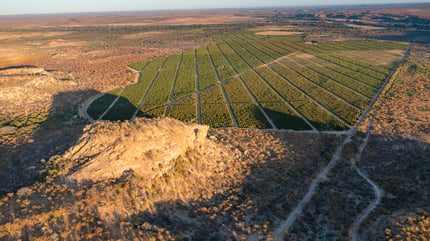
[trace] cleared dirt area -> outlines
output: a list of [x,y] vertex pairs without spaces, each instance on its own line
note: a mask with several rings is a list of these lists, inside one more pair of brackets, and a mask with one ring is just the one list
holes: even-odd
[[139,26],[180,25],[207,24],[219,24],[232,22],[265,21],[264,18],[256,17],[253,11],[245,11],[234,10],[230,11],[194,11],[172,12],[168,13],[164,12],[108,13],[76,15],[72,14],[56,15],[28,16],[25,19],[13,16],[9,17],[8,16],[0,17],[0,26],[9,27],[19,27],[30,28],[35,26],[40,27],[67,26],[73,27],[92,26]]
[[304,34],[304,32],[297,32],[281,31],[261,31],[263,32],[258,32],[255,34],[260,35],[281,35],[279,36],[291,35]]
[[47,45],[43,45],[40,47],[49,47],[47,48],[54,47],[70,47],[83,46],[87,44],[87,43],[82,41],[78,41],[72,42],[74,41],[67,41],[62,39],[58,39],[53,41],[52,41],[46,44]]
[[284,31],[288,30],[297,29],[297,27],[293,26],[262,26],[260,27],[250,28],[249,31],[259,32],[264,31],[280,31],[284,30]]
[[[226,14],[204,15],[196,14],[196,16],[185,17],[179,16],[168,19],[161,21],[150,21],[142,23],[132,23],[131,25],[176,25],[184,25],[205,24],[220,24],[232,22],[236,22],[259,21],[263,21],[263,19],[259,18],[244,16],[235,16],[230,14]],[[111,25],[118,26],[130,25],[130,23],[119,23]]]
[[374,65],[384,65],[391,64],[399,59],[399,57],[403,55],[403,51],[401,50],[388,50],[378,51],[378,54],[376,55],[374,50],[368,50],[364,51],[339,51],[335,53],[351,58],[356,59],[360,61],[367,62]]
[[360,25],[350,24],[346,24],[346,26],[355,28],[359,28],[369,30],[379,30],[384,29],[386,28],[372,26],[366,25]]
[[319,60],[317,57],[306,53],[301,52],[297,52],[288,56],[286,59],[289,59],[293,60],[296,58],[303,59],[307,61],[307,65],[312,66],[324,67],[325,66],[333,66],[333,64],[327,61],[326,62],[320,61]]
[[38,61],[45,57],[47,55],[40,54],[37,54],[33,55],[20,55],[10,56],[0,57],[0,69],[5,68],[11,66],[25,65],[29,65],[33,64]]
[[11,33],[4,32],[0,32],[0,40],[4,40],[22,38],[28,38],[47,37],[51,37],[60,36],[64,35],[71,34],[71,32],[62,32],[60,31],[58,32],[15,32],[11,34]]

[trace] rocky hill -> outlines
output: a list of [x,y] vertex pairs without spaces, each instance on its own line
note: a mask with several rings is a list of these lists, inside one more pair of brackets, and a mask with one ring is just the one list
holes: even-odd
[[177,237],[195,239],[211,237],[221,239],[270,237],[271,231],[303,194],[303,187],[328,160],[340,138],[333,136],[291,133],[278,134],[256,130],[223,129],[208,131],[208,127],[184,123],[171,119],[138,119],[124,122],[97,122],[87,126],[78,142],[63,155],[51,157],[47,164],[47,176],[45,180],[21,189],[2,198],[0,205],[0,239],[97,239],[169,239]]

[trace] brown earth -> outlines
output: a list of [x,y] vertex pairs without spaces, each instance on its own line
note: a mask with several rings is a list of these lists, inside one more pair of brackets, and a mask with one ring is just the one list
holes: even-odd
[[[50,57],[28,63],[46,70],[32,69],[28,72],[32,79],[24,80],[24,84],[40,77],[55,75],[56,81],[69,78],[77,82],[79,87],[53,95],[51,102],[43,112],[38,111],[32,116],[25,113],[0,121],[1,127],[5,127],[0,145],[1,160],[0,167],[0,239],[34,240],[38,239],[161,240],[271,240],[273,231],[288,215],[305,193],[311,181],[330,159],[343,137],[329,134],[288,132],[281,133],[256,130],[227,129],[209,130],[207,139],[195,138],[195,128],[201,135],[206,129],[169,120],[137,120],[125,123],[101,122],[86,126],[86,121],[73,116],[79,103],[103,90],[124,84],[133,79],[124,69],[124,63],[175,51],[199,43],[189,43],[185,46],[173,45],[167,50],[156,47],[142,47],[140,42],[124,46],[114,40],[123,38],[102,39],[71,33],[75,38],[53,36],[40,40],[41,46],[29,45],[27,39],[17,43],[4,39],[2,53],[9,49],[18,49],[14,55],[48,52]],[[365,221],[359,231],[364,240],[386,240],[428,239],[429,209],[429,110],[429,48],[415,47],[407,64],[403,65],[371,115],[376,117],[369,141],[357,166],[384,189],[385,194],[380,205]],[[361,131],[344,152],[340,164],[320,187],[288,234],[292,240],[348,239],[348,229],[358,215],[374,197],[371,189],[351,166],[350,162],[364,138],[370,119],[363,124]],[[89,24],[92,20],[66,19],[64,25]],[[21,79],[22,71],[10,69],[8,79],[14,71],[13,83]],[[165,149],[170,134],[173,141],[182,143]],[[17,140],[9,140],[10,133],[14,133]],[[115,162],[117,156],[125,165]],[[73,44],[81,41],[86,44],[78,46]],[[36,100],[40,105],[47,102]],[[93,174],[95,178],[85,178]]]
[[0,27],[18,27],[29,28],[37,26],[46,28],[50,27],[67,26],[71,27],[94,26],[148,26],[171,25],[215,24],[220,24],[238,21],[265,21],[264,19],[255,15],[253,10],[227,10],[225,11],[199,11],[163,12],[119,13],[80,14],[45,15],[39,16],[26,16],[26,18],[21,18],[18,16],[4,16],[0,17]]
[[[126,123],[99,122],[86,127],[80,141],[64,155],[52,157],[48,163],[48,176],[45,182],[19,189],[16,194],[10,194],[1,200],[0,237],[7,239],[57,237],[73,239],[77,237],[111,239],[149,239],[154,238],[167,239],[180,238],[205,239],[212,236],[221,239],[240,239],[260,237],[271,237],[271,231],[303,194],[310,180],[322,166],[326,164],[339,140],[337,136],[293,133],[284,132],[280,134],[254,130],[231,129],[210,131],[208,139],[204,138],[206,129],[192,124],[184,124],[170,119],[152,120],[137,119]],[[178,140],[181,144],[167,149],[163,142]],[[97,173],[105,173],[109,179],[99,178]],[[88,179],[78,185],[76,179]]]
[[279,36],[284,35],[293,35],[302,34],[305,32],[298,32],[282,31],[264,31],[262,32],[256,32],[257,35],[281,35]]
[[42,59],[47,56],[40,54],[34,54],[32,55],[23,55],[5,56],[1,56],[0,59],[0,69],[9,67],[10,66],[15,66],[30,65]]
[[11,68],[3,70],[0,70],[0,116],[17,115],[22,113],[26,113],[44,109],[52,103],[54,96],[61,91],[73,88],[76,88],[77,83],[73,81],[69,78],[61,80],[57,79],[55,75],[48,72],[41,68],[31,67],[22,67],[20,68]]

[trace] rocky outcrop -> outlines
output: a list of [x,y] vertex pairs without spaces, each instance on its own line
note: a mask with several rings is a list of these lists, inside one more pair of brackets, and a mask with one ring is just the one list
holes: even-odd
[[123,172],[131,169],[139,176],[151,178],[156,173],[164,173],[172,167],[172,161],[183,155],[188,151],[193,149],[205,143],[207,132],[210,127],[194,124],[188,124],[169,118],[161,119],[136,119],[132,121],[119,122],[115,123],[107,122],[97,122],[86,129],[78,144],[65,154],[61,159],[69,163],[69,173],[67,177],[68,181],[75,181],[80,183],[86,180],[97,181],[113,178],[117,178],[121,176]]

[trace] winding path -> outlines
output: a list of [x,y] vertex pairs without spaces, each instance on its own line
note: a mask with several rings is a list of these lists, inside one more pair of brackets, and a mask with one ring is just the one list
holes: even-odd
[[368,125],[366,137],[362,144],[360,145],[359,149],[354,158],[351,159],[351,164],[355,171],[372,186],[372,188],[375,194],[375,198],[360,214],[354,221],[349,231],[349,236],[352,241],[358,241],[359,239],[358,230],[361,224],[367,217],[377,206],[379,204],[384,192],[381,188],[380,188],[362,172],[356,165],[357,162],[361,160],[362,154],[368,143],[372,127],[373,117],[369,125]]
[[[319,184],[327,179],[330,172],[337,164],[342,157],[342,152],[345,147],[353,138],[358,128],[375,104],[382,92],[390,81],[393,75],[398,69],[401,63],[405,61],[409,54],[410,45],[402,59],[393,69],[387,77],[382,85],[372,99],[370,104],[363,112],[356,124],[349,130],[345,139],[338,147],[335,153],[328,164],[312,181],[307,192],[290,214],[273,232],[273,236],[275,240],[284,240],[284,235],[296,221],[299,216],[303,213],[304,206],[309,203],[309,202],[315,193]],[[378,201],[378,195],[382,196],[382,190],[381,190],[357,168],[356,170],[373,188],[375,190],[376,198],[357,218],[354,222],[350,232],[351,238],[354,237],[357,239],[357,232],[361,223],[378,204],[380,199]],[[367,144],[368,136],[364,143],[359,147],[364,149]],[[371,122],[368,126],[369,129],[368,134],[370,137]],[[356,157],[362,157],[359,150]]]
[[[354,221],[349,231],[349,236],[352,241],[356,241],[360,240],[358,232],[361,224],[368,216],[379,204],[384,192],[380,187],[366,176],[356,165],[357,162],[361,160],[361,156],[363,152],[367,145],[370,135],[375,117],[375,115],[373,115],[370,121],[366,131],[367,132],[366,137],[362,144],[361,144],[357,153],[355,157],[351,159],[351,165],[362,178],[365,179],[368,184],[372,186],[373,191],[375,195],[375,199],[366,207]],[[391,72],[389,76],[391,80],[392,75],[396,72],[401,63],[403,63],[409,55],[410,50],[411,46],[410,44],[408,48],[405,53],[405,54],[400,62],[396,65],[396,70]],[[375,112],[379,111],[380,105]],[[387,92],[391,89],[392,85],[391,85]]]

